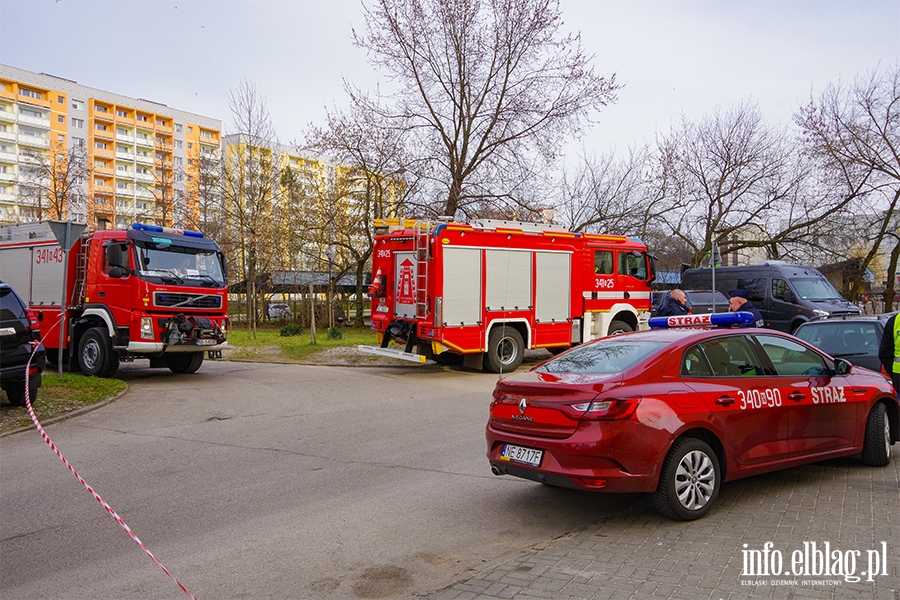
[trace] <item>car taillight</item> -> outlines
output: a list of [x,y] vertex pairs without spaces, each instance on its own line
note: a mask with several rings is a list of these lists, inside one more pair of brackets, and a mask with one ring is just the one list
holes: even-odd
[[29,321],[30,330],[34,332],[40,332],[40,324],[35,313],[31,309],[25,308],[25,314]]
[[635,411],[641,399],[640,397],[632,397],[628,398],[602,399],[596,399],[590,402],[584,402],[569,405],[570,412],[578,418],[585,420],[622,420],[630,418]]

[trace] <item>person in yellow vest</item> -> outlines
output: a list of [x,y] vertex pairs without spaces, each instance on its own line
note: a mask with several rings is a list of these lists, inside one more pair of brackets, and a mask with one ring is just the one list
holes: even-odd
[[891,377],[895,392],[900,396],[900,320],[895,313],[886,323],[879,351],[879,358],[885,370]]

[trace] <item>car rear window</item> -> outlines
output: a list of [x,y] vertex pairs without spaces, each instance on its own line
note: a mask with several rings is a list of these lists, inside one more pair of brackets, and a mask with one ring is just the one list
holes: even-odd
[[796,336],[834,357],[857,356],[874,356],[878,354],[879,344],[878,333],[875,323],[866,322],[843,321],[832,323],[818,323],[806,324],[797,330]]
[[655,352],[667,345],[661,342],[633,341],[612,337],[590,344],[580,346],[541,366],[536,370],[551,373],[586,373],[609,374],[621,372],[635,365]]
[[5,320],[16,320],[25,318],[24,307],[17,297],[13,292],[11,288],[5,287],[0,289],[0,319]]

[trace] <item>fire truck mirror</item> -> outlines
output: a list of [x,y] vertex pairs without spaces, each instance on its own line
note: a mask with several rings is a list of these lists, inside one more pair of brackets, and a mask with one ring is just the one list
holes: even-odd
[[118,266],[114,266],[109,269],[108,274],[111,278],[121,278],[126,277],[129,273],[127,269]]
[[108,264],[112,267],[119,267],[127,271],[128,267],[128,256],[125,250],[125,246],[121,244],[111,244],[106,248]]

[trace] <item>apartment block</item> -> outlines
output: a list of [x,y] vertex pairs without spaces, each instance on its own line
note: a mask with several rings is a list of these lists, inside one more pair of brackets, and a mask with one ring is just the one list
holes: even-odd
[[219,158],[221,139],[221,121],[140,98],[134,98],[85,86],[57,76],[36,73],[0,64],[0,222],[8,223],[45,219],[71,219],[99,229],[122,226],[138,221],[178,227],[197,220],[200,205],[199,188],[201,158]]

